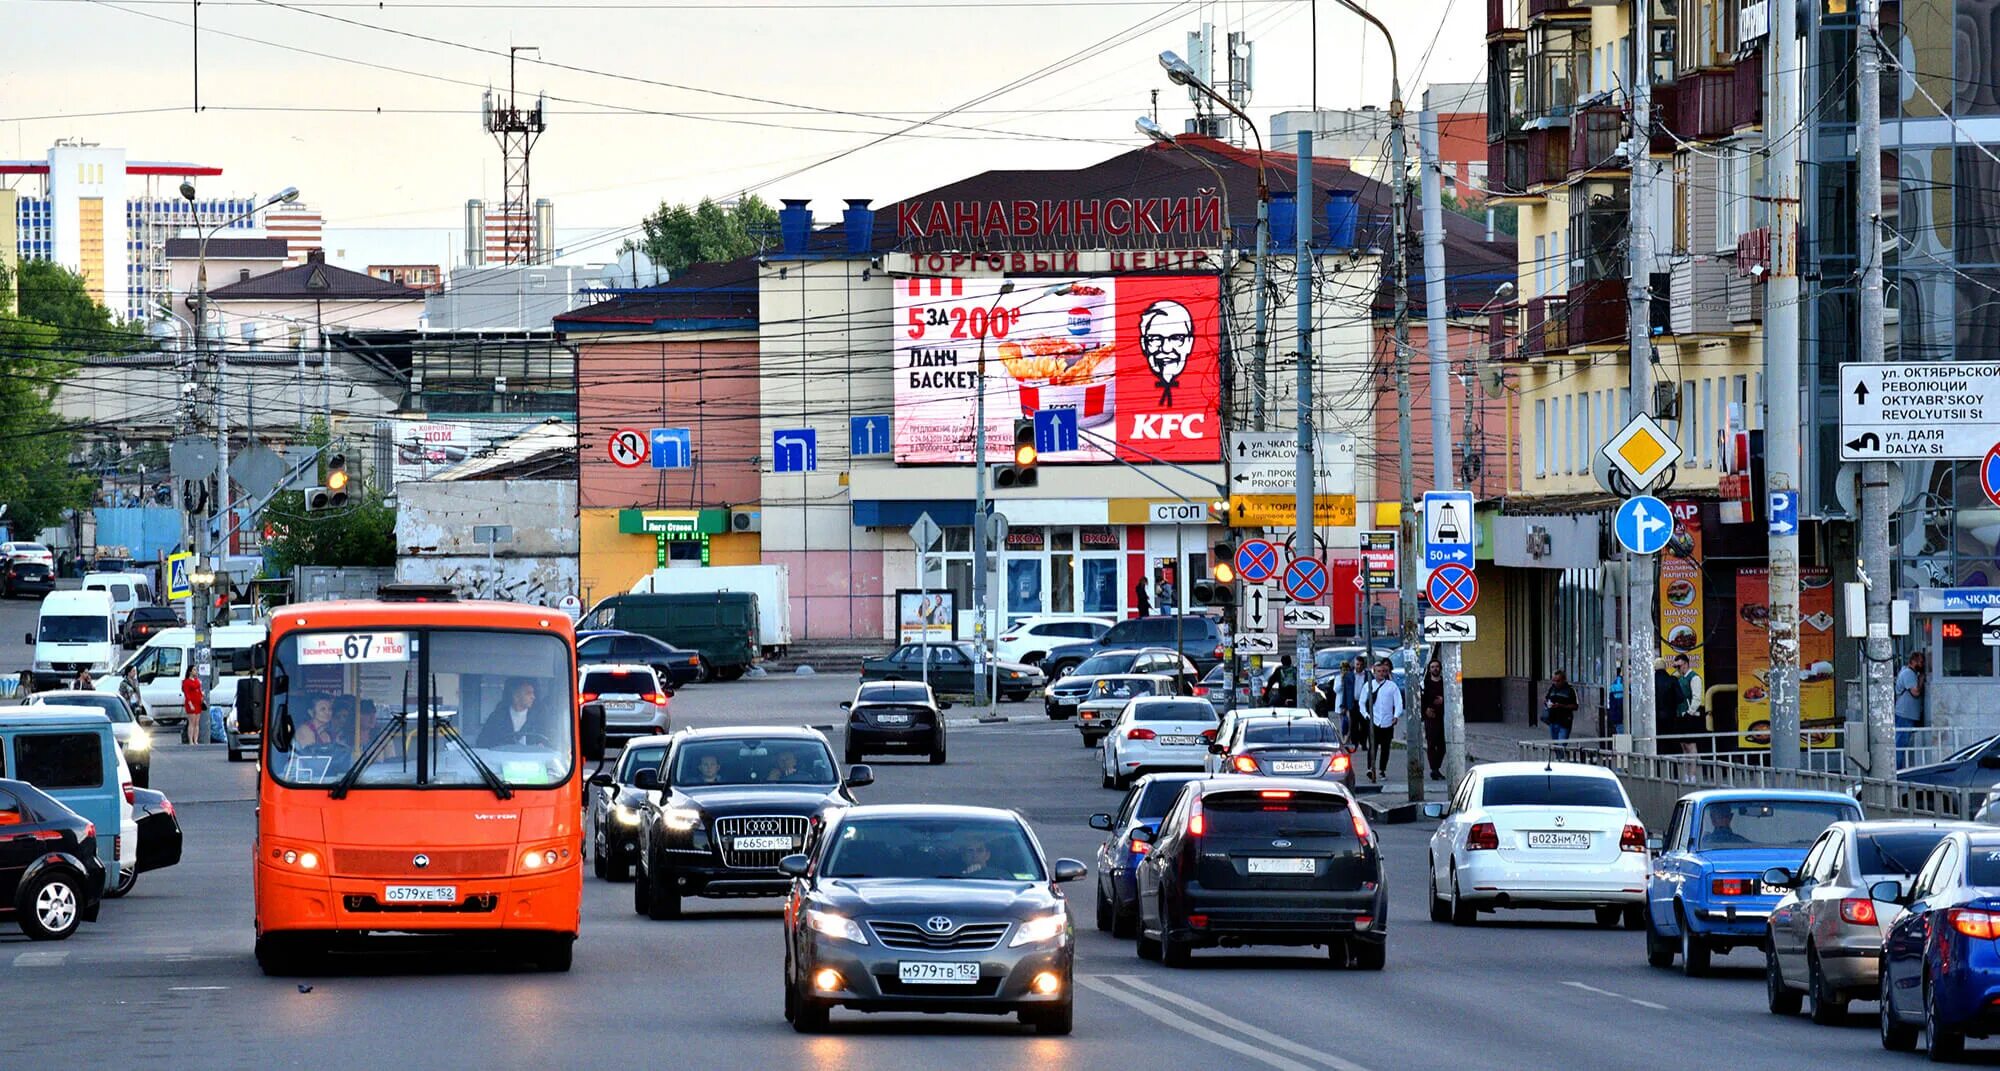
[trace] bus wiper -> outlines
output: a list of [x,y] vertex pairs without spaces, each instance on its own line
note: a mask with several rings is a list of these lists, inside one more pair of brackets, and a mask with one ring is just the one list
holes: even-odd
[[513,792],[500,777],[480,758],[472,747],[464,738],[453,722],[440,719],[438,732],[448,739],[457,743],[463,750],[474,766],[499,799],[506,800],[511,798]]
[[392,715],[390,721],[379,728],[360,757],[331,789],[329,794],[331,799],[343,799],[358,780],[361,773],[383,750],[392,733],[400,730],[408,716],[407,711],[399,711]]

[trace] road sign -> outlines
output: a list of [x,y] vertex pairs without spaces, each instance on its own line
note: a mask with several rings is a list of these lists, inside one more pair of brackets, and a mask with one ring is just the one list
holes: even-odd
[[2000,609],[1987,609],[1982,611],[1981,630],[1982,643],[1987,646],[2000,646]]
[[1278,572],[1278,555],[1276,547],[1270,542],[1259,539],[1244,540],[1237,550],[1234,564],[1239,577],[1246,582],[1262,584]]
[[607,443],[607,450],[611,460],[620,468],[635,468],[645,463],[649,455],[648,437],[640,431],[632,428],[621,428],[611,434]]
[[1328,585],[1328,574],[1325,566],[1317,557],[1294,558],[1288,565],[1284,573],[1284,588],[1288,596],[1295,601],[1308,602],[1316,600],[1325,592]]
[[652,467],[656,469],[675,469],[692,467],[691,454],[691,430],[686,428],[653,428],[649,433]]
[[1841,364],[1840,439],[1842,460],[1870,460],[1905,457],[1932,459],[1976,459],[2000,438],[2000,362],[1921,362]]
[[1655,496],[1641,495],[1629,499],[1619,508],[1614,517],[1614,531],[1619,543],[1630,553],[1649,555],[1657,553],[1665,547],[1673,530],[1673,518],[1666,504]]
[[254,444],[232,457],[229,474],[245,495],[253,499],[262,499],[275,489],[290,467],[278,452],[260,444]]
[[1073,408],[1039,409],[1034,414],[1035,433],[1034,438],[1036,452],[1044,454],[1075,451],[1080,448],[1079,420],[1077,410]]
[[816,429],[778,429],[773,431],[773,471],[777,473],[812,472],[817,469],[816,444]]
[[1791,535],[1798,533],[1798,492],[1791,490],[1771,490],[1767,494],[1768,531],[1770,535]]
[[[1230,492],[1237,494],[1297,494],[1297,432],[1235,432],[1230,435],[1229,449],[1232,465]],[[1315,438],[1313,450],[1314,491],[1333,495],[1352,495],[1355,490],[1355,449],[1353,436],[1343,433],[1324,433]]]
[[1149,523],[1161,525],[1202,525],[1208,523],[1208,508],[1205,504],[1180,502],[1155,502],[1150,505],[1149,516]]
[[1982,488],[1989,501],[2000,507],[2000,444],[1996,444],[1988,450],[1980,467],[1980,478]]
[[940,528],[926,511],[920,515],[910,528],[911,539],[920,552],[928,552],[936,546],[942,533]]
[[1239,633],[1266,633],[1272,631],[1272,620],[1274,616],[1274,593],[1267,584],[1248,584],[1245,589],[1243,602],[1238,606],[1237,629]]
[[[1296,519],[1296,498],[1292,495],[1262,494],[1246,495],[1233,493],[1230,497],[1230,523],[1232,527],[1249,527],[1253,528],[1294,526]],[[1355,496],[1351,494],[1316,495],[1314,510],[1314,526],[1352,527],[1356,517]]]
[[850,417],[850,455],[854,457],[884,455],[890,454],[892,447],[890,417],[885,414]]
[[169,555],[167,559],[167,581],[165,587],[165,597],[170,600],[192,597],[192,587],[189,575],[194,557],[192,553],[183,552]]
[[1459,615],[1469,613],[1478,600],[1478,585],[1476,577],[1470,569],[1460,564],[1448,563],[1431,571],[1426,589],[1431,607],[1441,615]]
[[1447,563],[1470,564],[1474,558],[1474,524],[1473,495],[1468,491],[1431,491],[1424,494],[1422,500],[1422,514],[1424,522],[1424,566],[1428,569]]
[[1276,634],[1262,633],[1239,633],[1232,639],[1233,652],[1238,655],[1268,655],[1277,653],[1278,648]]
[[567,615],[572,622],[577,621],[582,615],[582,602],[574,595],[564,595],[558,600],[557,608]]
[[1284,628],[1296,631],[1322,630],[1332,628],[1331,607],[1302,604],[1289,604],[1280,613],[1280,621]]
[[1682,456],[1681,447],[1649,416],[1642,413],[1633,417],[1603,448],[1603,455],[1638,488],[1645,490]]
[[1452,642],[1471,642],[1477,639],[1477,618],[1471,615],[1430,615],[1422,620],[1420,633],[1423,641],[1427,643]]

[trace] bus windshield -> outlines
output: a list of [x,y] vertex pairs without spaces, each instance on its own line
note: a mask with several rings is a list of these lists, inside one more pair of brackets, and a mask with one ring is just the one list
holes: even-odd
[[292,633],[279,642],[270,669],[268,768],[278,783],[301,787],[405,788],[550,787],[568,779],[573,762],[575,692],[568,647],[560,637],[543,633],[430,628],[426,629]]

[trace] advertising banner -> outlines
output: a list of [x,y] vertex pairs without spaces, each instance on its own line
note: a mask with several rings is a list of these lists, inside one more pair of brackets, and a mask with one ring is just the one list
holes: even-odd
[[947,590],[897,589],[898,643],[951,643],[955,637],[956,610],[954,593]]
[[496,443],[519,435],[538,424],[537,420],[502,418],[476,421],[397,421],[392,424],[395,450],[394,479],[396,483],[426,479],[487,451]]
[[1669,666],[1675,657],[1684,654],[1689,658],[1690,669],[1709,682],[1705,651],[1703,555],[1699,508],[1695,502],[1669,502],[1669,510],[1674,519],[1674,530],[1660,559],[1659,598],[1660,659]]
[[1219,280],[1209,276],[1107,276],[1062,280],[1004,280],[993,278],[908,278],[896,282],[894,373],[894,458],[901,463],[968,463],[973,461],[974,425],[982,352],[986,365],[985,398],[989,461],[1011,457],[1013,421],[1046,410],[1073,410],[1077,433],[1074,447],[1043,451],[1043,463],[1126,461],[1214,462],[1220,458]]
[[[1803,747],[1837,747],[1838,735],[1828,730],[1839,727],[1834,701],[1833,658],[1833,585],[1829,570],[1822,567],[1801,568],[1800,624],[1799,628],[1800,716]],[[1738,569],[1737,580],[1737,707],[1738,747],[1746,749],[1766,749],[1770,746],[1768,598],[1768,569]]]

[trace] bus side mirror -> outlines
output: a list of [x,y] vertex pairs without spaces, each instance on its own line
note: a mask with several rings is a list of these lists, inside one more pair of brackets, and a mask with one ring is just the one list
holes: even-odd
[[602,703],[587,703],[581,707],[581,747],[584,758],[588,761],[600,761],[605,757],[606,711]]
[[237,681],[234,709],[239,732],[254,733],[262,731],[264,695],[264,682],[258,678],[248,678]]

